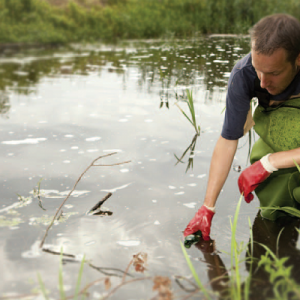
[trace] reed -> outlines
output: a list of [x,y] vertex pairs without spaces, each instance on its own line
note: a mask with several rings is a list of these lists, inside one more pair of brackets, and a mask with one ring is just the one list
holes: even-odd
[[200,134],[200,126],[197,125],[195,110],[194,105],[194,101],[192,93],[193,92],[188,89],[186,91],[187,96],[185,100],[186,104],[187,103],[190,114],[190,118],[184,111],[178,104],[179,103],[175,103],[182,113],[191,124],[194,128],[198,137]]

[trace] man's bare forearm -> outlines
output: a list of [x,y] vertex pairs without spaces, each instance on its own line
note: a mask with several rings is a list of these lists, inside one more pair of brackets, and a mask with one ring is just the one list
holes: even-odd
[[211,161],[210,169],[209,173],[209,177],[205,199],[203,203],[209,207],[214,207],[220,192],[226,180],[230,170],[235,153],[237,148],[238,140],[227,140],[220,136],[215,147]]
[[295,167],[295,165],[294,161],[297,162],[298,165],[300,165],[300,148],[298,148],[296,149],[274,153],[269,156],[269,160],[272,165],[273,166],[278,169],[288,168]]

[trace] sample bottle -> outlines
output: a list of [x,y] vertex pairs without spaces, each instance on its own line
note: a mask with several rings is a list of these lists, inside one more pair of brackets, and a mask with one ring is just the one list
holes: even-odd
[[202,235],[202,233],[200,230],[192,234],[185,237],[185,239],[184,244],[185,248],[189,248],[194,244],[198,242],[199,242],[200,239]]

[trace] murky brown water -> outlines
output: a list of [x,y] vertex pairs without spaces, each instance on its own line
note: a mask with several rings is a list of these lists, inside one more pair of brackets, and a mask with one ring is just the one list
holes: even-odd
[[[84,255],[91,265],[85,264],[81,288],[111,273],[113,287],[118,285],[133,255],[143,252],[148,254],[147,270],[143,274],[135,272],[131,265],[126,280],[143,277],[166,276],[172,280],[172,293],[182,300],[193,286],[182,280],[186,290],[175,282],[176,275],[193,280],[180,246],[183,230],[203,200],[212,150],[221,130],[224,114],[226,86],[230,71],[236,60],[249,51],[247,38],[214,37],[201,40],[177,41],[148,41],[130,42],[114,45],[73,46],[67,49],[41,50],[3,53],[0,58],[0,144],[1,166],[0,249],[1,267],[0,296],[35,294],[41,289],[37,279],[39,273],[52,298],[59,298],[58,282],[59,256],[41,251],[39,246],[50,220],[85,168],[98,156],[116,152],[115,155],[101,159],[98,163],[119,165],[92,167],[81,180],[63,208],[64,218],[53,226],[46,239],[44,248],[74,255],[66,260],[63,269],[66,295],[73,295],[80,265],[77,261]],[[232,170],[218,202],[211,235],[220,251],[219,258],[226,268],[230,269],[230,256],[224,252],[230,251],[231,231],[229,217],[234,214],[239,195],[236,183],[239,173]],[[192,90],[201,133],[193,153],[188,152],[177,166],[175,156],[180,157],[191,143],[195,133],[194,129],[176,106],[176,101],[187,112],[187,107],[183,100],[187,88]],[[109,299],[152,299],[158,291],[152,291],[153,281],[144,279],[123,285]],[[249,205],[242,203],[237,238],[238,242],[248,243],[249,238],[248,217],[252,224],[259,205],[257,201]],[[204,284],[209,286],[207,263],[211,257],[192,247],[188,252],[197,271]],[[107,216],[87,215],[88,211],[109,192],[114,193],[103,205],[113,213]],[[243,168],[247,162],[248,145],[246,138],[241,140],[234,164]],[[98,299],[106,293],[103,281],[88,288],[90,299]],[[35,193],[40,180],[41,209]],[[246,276],[248,270],[242,265],[242,270]],[[194,166],[188,165],[189,157]],[[118,164],[130,160],[130,163]],[[193,299],[199,299],[198,293]]]

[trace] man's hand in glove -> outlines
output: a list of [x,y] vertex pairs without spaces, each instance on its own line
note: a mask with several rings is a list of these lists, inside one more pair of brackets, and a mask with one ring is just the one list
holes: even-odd
[[270,163],[268,158],[270,154],[268,154],[253,164],[249,167],[244,170],[239,177],[238,182],[239,189],[241,193],[244,193],[244,197],[246,202],[249,203],[253,200],[254,197],[252,193],[258,186],[261,183],[270,176],[271,173],[278,170]]
[[204,204],[197,212],[193,218],[189,223],[186,228],[184,232],[184,236],[187,236],[192,234],[198,231],[199,229],[202,233],[202,236],[204,240],[209,240],[210,231],[211,223],[213,217],[215,213],[215,209],[212,207],[208,207]]

